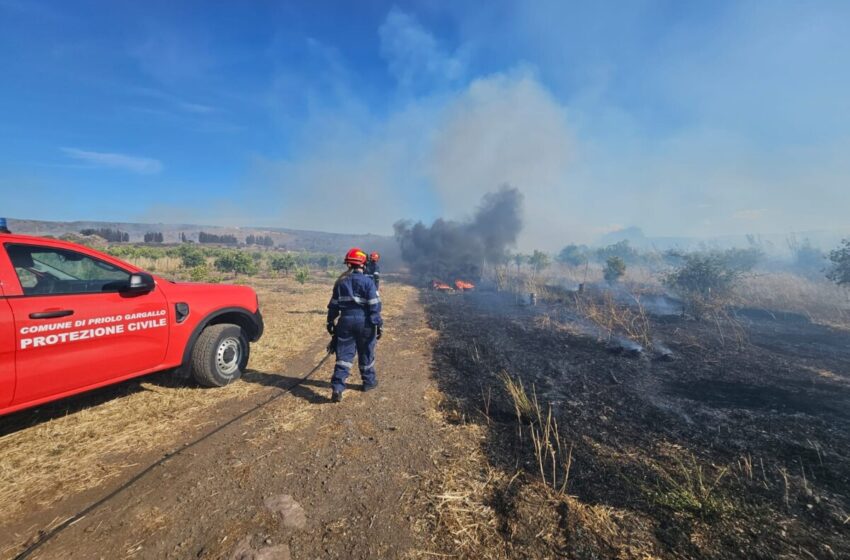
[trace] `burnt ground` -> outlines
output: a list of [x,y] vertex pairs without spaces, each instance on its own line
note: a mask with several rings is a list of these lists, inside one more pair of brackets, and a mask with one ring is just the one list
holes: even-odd
[[[458,294],[426,293],[422,296],[432,327],[440,333],[435,352],[435,376],[454,413],[483,427],[487,459],[494,468],[517,476],[489,488],[485,501],[495,510],[501,539],[492,557],[555,558],[850,558],[850,332],[814,324],[802,316],[738,309],[734,317],[715,321],[695,321],[676,316],[651,318],[652,338],[672,350],[672,356],[614,354],[594,336],[577,333],[569,321],[577,315],[574,303],[543,303],[533,308],[517,306],[512,296],[482,292]],[[522,381],[529,394],[536,394],[542,407],[550,402],[565,446],[573,446],[566,493],[543,486],[529,433],[529,419],[518,417],[498,375],[503,371]],[[447,537],[442,543],[445,552],[458,552],[457,542]],[[555,484],[559,487],[567,469],[562,469]]]

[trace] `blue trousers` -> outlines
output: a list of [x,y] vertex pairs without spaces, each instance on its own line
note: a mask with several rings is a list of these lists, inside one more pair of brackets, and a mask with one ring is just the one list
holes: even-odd
[[367,386],[376,384],[375,357],[376,337],[372,327],[364,314],[343,314],[337,322],[335,333],[337,338],[336,351],[336,362],[331,382],[334,392],[342,392],[345,388],[345,382],[354,363],[355,354],[357,353],[360,375],[364,385]]

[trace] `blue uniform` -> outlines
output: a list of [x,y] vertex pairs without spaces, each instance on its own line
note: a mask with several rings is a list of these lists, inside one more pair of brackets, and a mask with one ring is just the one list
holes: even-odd
[[373,279],[377,288],[379,287],[380,279],[380,268],[377,262],[370,260],[366,265],[365,270],[365,274]]
[[359,371],[365,387],[376,384],[375,359],[376,336],[374,326],[382,326],[381,303],[374,280],[360,271],[353,271],[336,282],[328,308],[327,320],[330,324],[339,316],[334,332],[337,338],[336,351],[337,360],[331,382],[333,391],[342,393],[356,353],[359,359]]

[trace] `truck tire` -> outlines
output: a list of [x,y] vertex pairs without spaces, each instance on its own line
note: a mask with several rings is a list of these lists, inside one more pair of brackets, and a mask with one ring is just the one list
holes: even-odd
[[247,339],[241,328],[237,325],[224,323],[209,326],[204,329],[198,338],[192,350],[191,367],[194,379],[201,385],[208,387],[222,387],[238,379],[247,365],[250,351],[250,347]]

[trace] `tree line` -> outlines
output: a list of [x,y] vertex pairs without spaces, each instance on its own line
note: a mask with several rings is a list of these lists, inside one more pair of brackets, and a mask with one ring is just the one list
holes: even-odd
[[86,236],[97,236],[102,238],[109,242],[129,242],[130,238],[129,233],[117,229],[107,228],[86,228],[79,231],[80,234]]
[[234,245],[238,244],[237,238],[231,234],[221,234],[223,235],[212,234],[201,231],[199,233],[198,242],[203,244],[204,243],[217,244]]
[[264,236],[249,234],[246,238],[245,244],[250,245],[256,245],[268,247],[273,247],[274,245],[273,239],[269,235]]

